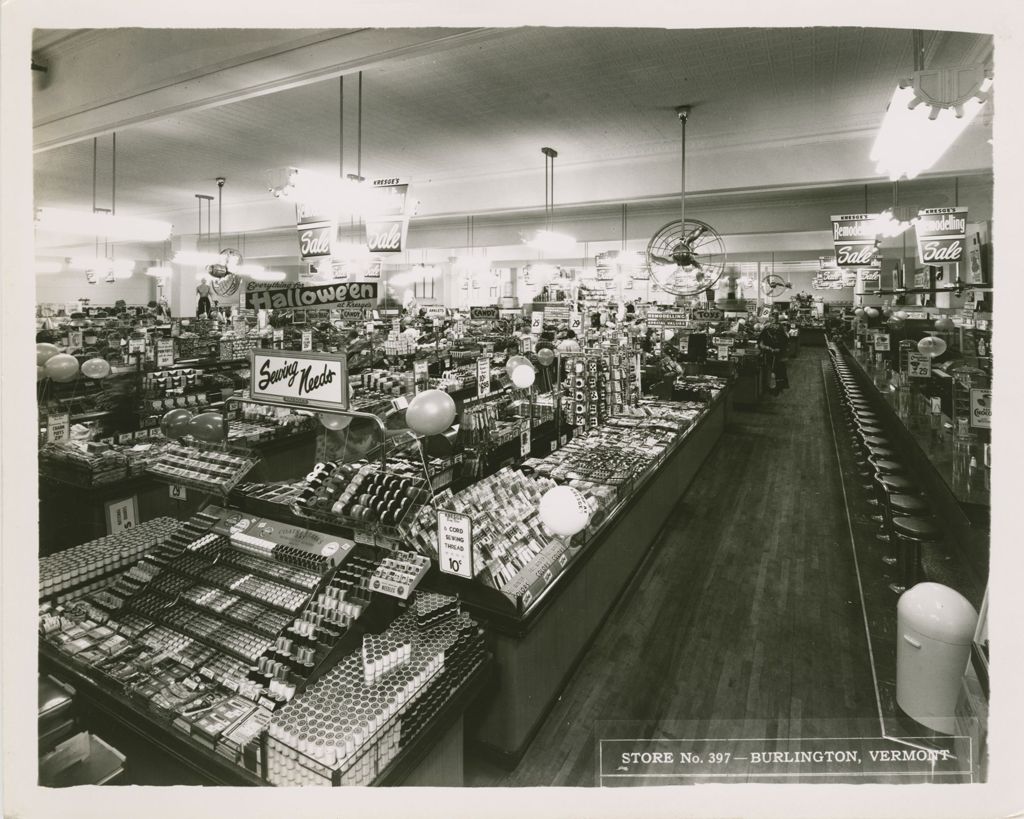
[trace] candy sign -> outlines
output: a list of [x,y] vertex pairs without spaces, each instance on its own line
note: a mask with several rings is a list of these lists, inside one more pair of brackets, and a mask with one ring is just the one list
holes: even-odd
[[914,353],[909,353],[908,358],[908,376],[912,378],[930,378],[931,374],[931,358],[928,354]]

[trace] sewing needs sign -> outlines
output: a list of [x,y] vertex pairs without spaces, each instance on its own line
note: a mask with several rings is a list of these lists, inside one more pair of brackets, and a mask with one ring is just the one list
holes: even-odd
[[310,408],[339,411],[348,409],[347,359],[344,354],[297,353],[290,351],[263,349],[251,351],[251,368],[252,376],[250,397],[253,402],[267,401],[273,403],[282,402]]

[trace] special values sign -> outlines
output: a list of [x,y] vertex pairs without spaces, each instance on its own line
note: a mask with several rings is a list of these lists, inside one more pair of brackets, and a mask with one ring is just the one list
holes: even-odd
[[878,257],[877,236],[877,214],[854,214],[850,215],[832,215],[833,240],[835,251],[836,265],[840,267],[856,267],[860,268],[876,266]]
[[967,207],[955,207],[953,208],[935,208],[920,210],[919,219],[915,227],[917,239],[918,257],[923,265],[953,264],[966,261],[966,243]]
[[254,310],[299,308],[303,309],[344,305],[348,307],[370,308],[377,303],[378,284],[374,282],[329,283],[311,286],[292,283],[269,286],[265,283],[249,282],[244,295],[245,307]]
[[290,351],[262,349],[251,351],[251,370],[252,374],[250,397],[252,401],[282,402],[305,407],[333,411],[348,410],[347,359],[344,354],[308,353],[297,354]]

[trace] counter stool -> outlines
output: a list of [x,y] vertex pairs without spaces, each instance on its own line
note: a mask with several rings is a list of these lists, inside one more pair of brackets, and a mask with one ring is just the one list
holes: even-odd
[[935,543],[941,541],[941,531],[938,525],[929,519],[909,516],[893,517],[893,530],[898,547],[899,579],[889,586],[892,591],[899,594],[920,582],[923,576],[921,561],[921,545]]
[[[869,454],[868,459],[868,475],[876,477],[880,475],[891,475],[900,476],[905,475],[905,470],[901,463],[890,459],[878,457],[874,454]],[[867,483],[863,488],[868,491],[874,489],[874,483]]]
[[[889,509],[894,516],[906,516],[920,518],[931,518],[931,511],[928,503],[922,496],[896,493],[889,495],[888,500]],[[891,542],[891,521],[886,519],[884,514],[872,515],[872,519],[881,524],[876,535],[877,539],[883,542]],[[897,558],[891,554],[883,557],[883,562],[891,565],[897,563]]]
[[919,495],[920,491],[914,481],[904,475],[876,472],[874,476],[875,487],[878,491],[878,497],[869,499],[869,505],[881,507],[885,521],[892,521],[892,514],[889,502],[889,496],[896,494]]

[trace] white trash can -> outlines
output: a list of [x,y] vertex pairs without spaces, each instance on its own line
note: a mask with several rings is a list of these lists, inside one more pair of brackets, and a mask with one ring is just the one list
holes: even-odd
[[978,616],[972,605],[955,590],[937,583],[923,582],[912,587],[901,595],[897,609],[897,703],[906,714],[924,726],[946,734],[955,733],[955,708],[969,656]]

